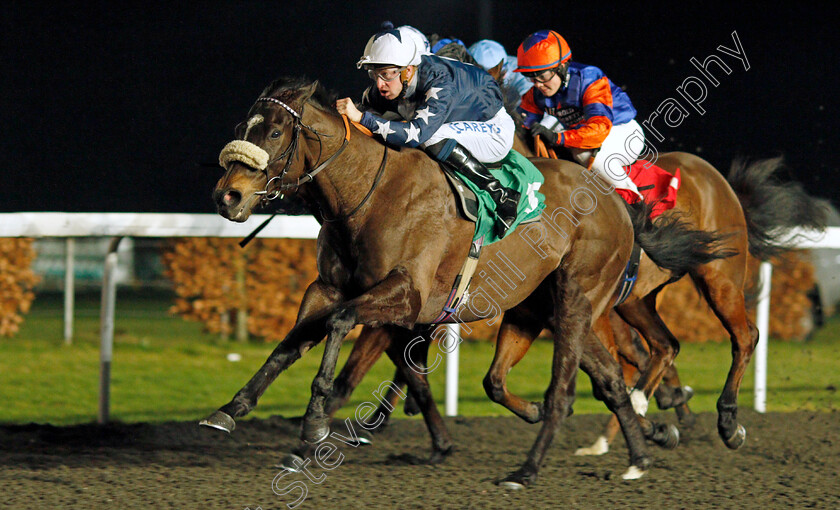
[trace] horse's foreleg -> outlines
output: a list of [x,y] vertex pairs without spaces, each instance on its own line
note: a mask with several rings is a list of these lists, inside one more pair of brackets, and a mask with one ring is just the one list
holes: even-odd
[[365,326],[356,340],[346,363],[336,378],[333,391],[326,401],[325,411],[330,417],[348,401],[353,391],[372,367],[385,351],[391,340],[390,334],[384,329]]
[[[639,364],[643,363],[646,367],[648,356],[647,352],[634,336],[634,332],[614,310],[609,311],[609,324],[612,331],[596,331],[601,341],[613,357],[616,358],[621,368],[626,387],[632,387],[635,383],[639,376]],[[595,440],[591,446],[578,448],[574,453],[579,456],[600,455],[606,454],[615,438],[620,431],[621,427],[617,417],[614,413],[609,419],[602,434]],[[609,339],[610,333],[612,337],[612,346]]]
[[410,274],[402,266],[392,270],[382,282],[360,296],[344,303],[331,312],[327,322],[327,340],[320,368],[312,384],[312,395],[304,417],[302,432],[302,440],[311,443],[319,442],[328,435],[328,417],[325,411],[325,400],[333,391],[333,380],[341,342],[348,332],[357,324],[378,327],[388,324],[403,326],[412,325],[420,309],[420,296],[418,291],[414,288]]
[[565,417],[570,414],[575,395],[575,379],[582,355],[586,337],[589,333],[592,312],[591,305],[580,285],[562,268],[558,268],[551,277],[554,311],[554,348],[551,380],[545,395],[542,425],[535,442],[528,454],[526,460],[520,468],[506,477],[500,484],[512,488],[520,488],[535,481],[539,469],[556,432]]
[[509,392],[506,385],[507,376],[510,370],[524,357],[532,343],[542,330],[543,326],[541,322],[522,313],[516,308],[504,313],[498,334],[494,359],[483,381],[484,388],[489,398],[505,407],[528,423],[538,423],[542,418],[542,402],[537,403],[529,401]]
[[269,356],[265,363],[243,388],[238,391],[231,401],[202,421],[200,425],[211,427],[231,432],[235,427],[235,418],[248,414],[256,405],[259,398],[279,374],[300,358],[302,354],[321,341],[326,331],[326,318],[323,314],[324,310],[329,308],[339,301],[340,295],[337,290],[317,280],[309,286],[303,300],[296,324]]

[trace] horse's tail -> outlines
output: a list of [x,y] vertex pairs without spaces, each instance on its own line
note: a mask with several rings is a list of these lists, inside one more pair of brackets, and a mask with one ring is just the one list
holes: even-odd
[[654,222],[649,219],[650,206],[644,203],[637,203],[627,206],[634,228],[635,240],[657,266],[670,271],[675,275],[680,276],[699,266],[718,259],[728,258],[736,254],[736,250],[724,246],[729,234],[694,229],[689,222],[683,219],[681,215],[672,213],[660,217]]
[[791,240],[787,230],[796,227],[802,227],[817,230],[825,230],[827,222],[828,209],[824,201],[818,200],[807,194],[798,182],[781,182],[775,174],[783,165],[782,157],[756,161],[748,165],[743,159],[734,161],[727,176],[727,180],[739,199],[744,213],[748,230],[749,252],[762,261],[789,249],[782,242]]

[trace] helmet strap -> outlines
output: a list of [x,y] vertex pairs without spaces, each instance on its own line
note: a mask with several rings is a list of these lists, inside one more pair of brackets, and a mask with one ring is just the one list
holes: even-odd
[[411,65],[406,67],[400,71],[400,80],[402,84],[402,89],[398,97],[400,99],[406,96],[409,85],[412,80],[416,74],[416,66]]
[[400,79],[404,86],[413,78],[416,73],[416,66],[410,65],[403,68],[400,72]]

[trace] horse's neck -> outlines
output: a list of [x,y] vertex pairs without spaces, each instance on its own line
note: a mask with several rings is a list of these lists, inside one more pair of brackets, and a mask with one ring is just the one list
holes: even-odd
[[[383,145],[351,128],[351,137],[342,154],[316,175],[312,184],[316,189],[308,195],[327,218],[345,217],[362,202],[373,187],[385,149]],[[345,126],[341,118],[316,109],[317,117],[311,126],[319,132],[329,134],[329,138],[322,137],[322,147],[319,151],[318,141],[310,138],[307,144],[307,171],[311,171],[341,149],[345,134]]]

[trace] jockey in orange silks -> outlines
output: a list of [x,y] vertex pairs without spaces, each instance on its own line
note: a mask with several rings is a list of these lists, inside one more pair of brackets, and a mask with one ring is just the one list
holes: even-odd
[[548,146],[555,147],[561,146],[568,149],[575,161],[594,172],[617,189],[623,189],[640,196],[636,186],[627,175],[623,167],[633,164],[644,149],[644,135],[640,125],[635,121],[636,111],[626,93],[607,78],[599,68],[571,61],[571,49],[564,38],[554,31],[542,30],[529,35],[519,47],[517,53],[518,66],[515,70],[533,82],[534,86],[523,97],[518,110],[525,126],[535,136],[539,135]]

